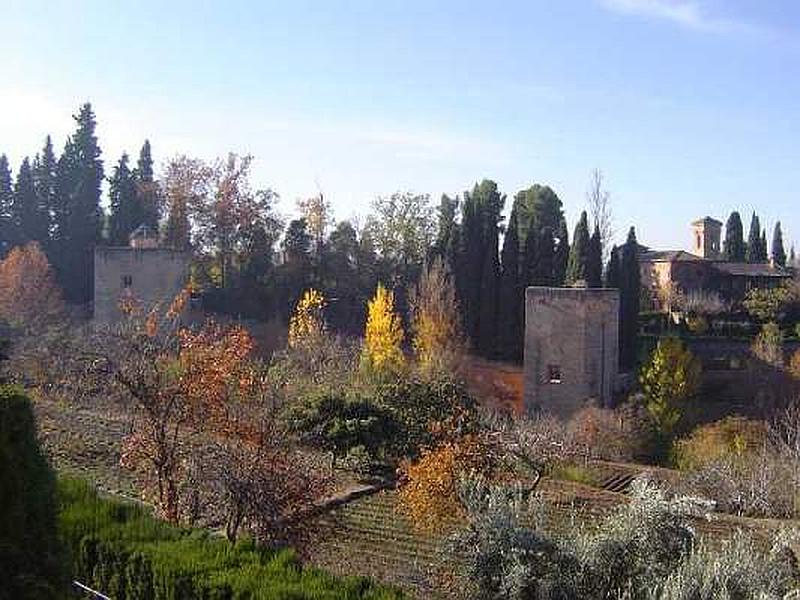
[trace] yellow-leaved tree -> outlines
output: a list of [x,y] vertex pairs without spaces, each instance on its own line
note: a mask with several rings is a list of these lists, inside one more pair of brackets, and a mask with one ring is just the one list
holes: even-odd
[[289,323],[288,340],[289,346],[295,348],[315,342],[324,334],[325,326],[323,315],[324,297],[322,293],[312,288],[305,291],[297,305]]
[[394,293],[387,290],[379,283],[374,297],[368,304],[368,314],[365,332],[365,338],[362,353],[362,363],[369,369],[379,373],[389,373],[397,371],[402,368],[405,362],[405,358],[401,347],[404,336],[401,320],[394,308]]
[[458,303],[452,277],[442,258],[436,258],[424,271],[410,298],[412,313],[413,347],[418,362],[425,368],[439,368],[449,370],[456,369],[458,361],[465,351],[465,344],[460,319]]

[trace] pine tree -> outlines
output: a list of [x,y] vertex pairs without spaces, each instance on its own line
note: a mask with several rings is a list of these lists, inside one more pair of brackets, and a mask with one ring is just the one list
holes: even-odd
[[598,288],[602,287],[602,277],[603,273],[602,256],[602,241],[599,226],[595,223],[595,228],[589,242],[587,257],[586,278],[587,286],[591,288]]
[[29,158],[25,157],[22,162],[16,178],[12,208],[12,222],[17,235],[16,244],[23,245],[31,241],[37,241],[41,234],[41,225],[38,210],[38,200],[35,192],[33,174]]
[[755,212],[753,212],[748,237],[745,260],[749,263],[756,263],[760,262],[761,250],[760,252],[761,240],[761,230],[760,221]]
[[77,128],[66,144],[57,168],[55,220],[56,237],[55,266],[68,302],[81,304],[91,300],[93,288],[93,248],[101,238],[102,212],[100,205],[101,185],[103,178],[103,164],[100,158],[101,152],[95,133],[96,119],[89,103],[82,105],[75,118]]
[[746,258],[746,245],[744,240],[743,227],[740,215],[737,211],[733,211],[730,215],[726,224],[724,246],[724,255],[726,260],[732,262],[744,262]]
[[50,240],[51,242],[53,211],[55,204],[57,162],[54,153],[51,139],[48,134],[41,154],[36,157],[33,168],[34,183],[37,197],[37,211],[39,215],[41,228],[37,240],[44,249],[51,255]]
[[566,276],[566,286],[574,285],[580,282],[587,283],[587,277],[588,256],[590,243],[590,237],[586,211],[582,211],[580,218],[576,226],[573,238],[573,243],[570,249],[569,259]]
[[113,174],[109,181],[110,216],[109,239],[110,244],[117,246],[128,246],[130,234],[139,226],[146,223],[144,211],[137,190],[137,184],[128,166],[128,155],[124,152],[118,163],[114,168]]
[[784,248],[781,224],[779,220],[775,225],[772,241],[772,252],[771,254],[773,263],[778,266],[782,267],[786,267],[786,253]]
[[620,369],[624,372],[629,371],[635,368],[638,350],[638,323],[640,308],[640,296],[641,292],[640,271],[637,240],[634,227],[631,227],[625,244],[622,249],[619,278],[620,282]]
[[0,258],[4,257],[10,250],[17,236],[13,225],[12,214],[12,208],[14,196],[12,185],[11,172],[6,154],[0,155]]
[[517,361],[521,360],[522,356],[524,309],[524,288],[520,276],[521,271],[518,229],[516,211],[512,210],[504,238],[501,256],[501,267],[499,325],[499,355],[508,360]]
[[141,222],[135,225],[134,228],[144,224],[154,231],[158,231],[160,216],[160,196],[158,186],[154,179],[153,164],[150,141],[146,139],[140,151],[140,153],[136,168],[133,173],[135,184],[137,202],[141,213]]

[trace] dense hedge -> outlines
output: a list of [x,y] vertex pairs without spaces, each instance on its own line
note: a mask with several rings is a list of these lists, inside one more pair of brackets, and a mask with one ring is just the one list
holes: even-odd
[[55,477],[38,445],[35,421],[30,402],[19,387],[0,385],[0,597],[17,599],[34,598],[38,600],[53,598],[66,579],[62,569],[62,558],[57,537],[56,514],[57,505]]
[[209,600],[246,599],[398,599],[402,597],[397,591],[375,585],[368,579],[355,577],[335,578],[318,570],[302,568],[294,554],[287,550],[276,552],[260,549],[248,541],[233,545],[208,533],[177,528],[149,516],[144,509],[133,505],[100,498],[85,483],[68,480],[61,483],[61,533],[70,551],[74,577],[117,600],[175,600],[188,598]]

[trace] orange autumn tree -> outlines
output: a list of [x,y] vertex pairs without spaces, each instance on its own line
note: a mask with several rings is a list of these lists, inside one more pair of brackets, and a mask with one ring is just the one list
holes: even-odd
[[181,329],[178,317],[185,299],[184,293],[164,312],[155,307],[146,314],[139,310],[125,312],[126,318],[99,346],[103,351],[91,361],[100,374],[110,377],[123,402],[132,408],[134,428],[123,444],[121,463],[141,474],[144,497],[155,504],[164,517],[173,522],[181,520],[183,507],[183,482],[186,476],[186,466],[194,440],[199,435],[239,435],[240,429],[232,414],[235,402],[250,391],[256,380],[249,360],[254,345],[248,333],[240,326],[224,327],[210,322],[197,332]]
[[63,315],[64,307],[61,291],[56,282],[54,273],[45,255],[36,242],[31,242],[23,246],[15,247],[0,264],[0,318],[18,326],[27,326],[52,322]]
[[424,451],[418,461],[403,463],[400,470],[402,484],[399,489],[399,509],[411,522],[414,528],[422,532],[443,532],[457,525],[465,516],[465,511],[458,498],[458,485],[463,478],[476,477],[492,478],[498,473],[500,462],[494,448],[487,437],[479,434],[469,434],[442,444],[436,448]]

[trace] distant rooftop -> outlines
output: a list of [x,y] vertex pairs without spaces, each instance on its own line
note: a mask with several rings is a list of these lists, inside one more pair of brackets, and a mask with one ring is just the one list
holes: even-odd
[[713,224],[718,226],[722,226],[723,224],[722,222],[709,216],[705,216],[705,217],[692,222],[691,225],[696,225]]

